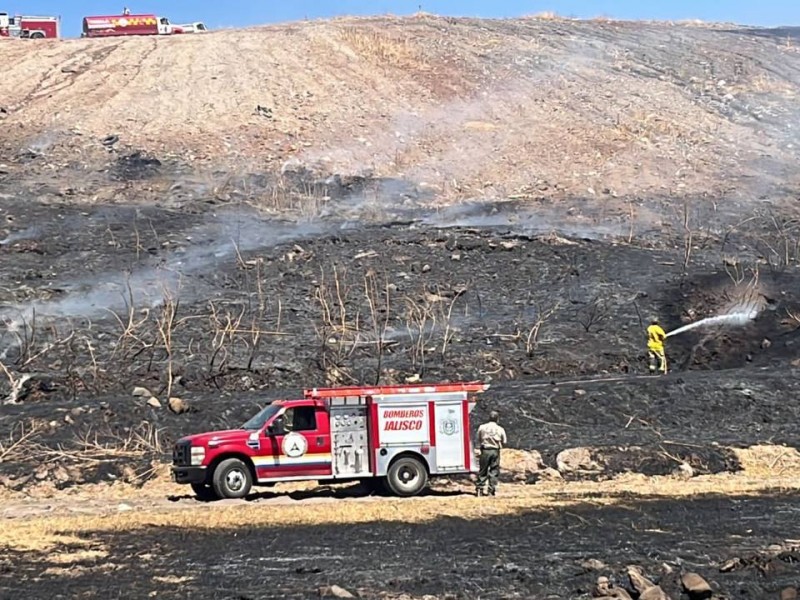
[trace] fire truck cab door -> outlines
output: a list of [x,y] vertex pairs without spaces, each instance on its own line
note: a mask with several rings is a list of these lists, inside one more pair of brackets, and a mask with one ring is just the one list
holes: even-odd
[[168,18],[164,17],[159,19],[158,26],[158,30],[159,34],[163,35],[172,33],[172,26]]
[[284,409],[264,431],[264,442],[260,446],[259,456],[254,458],[258,480],[327,478],[332,473],[331,441],[328,412],[323,408],[310,401],[307,405],[297,405]]

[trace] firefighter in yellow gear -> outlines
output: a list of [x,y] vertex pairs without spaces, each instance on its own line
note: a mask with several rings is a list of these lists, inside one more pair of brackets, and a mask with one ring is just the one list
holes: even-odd
[[666,333],[659,323],[658,318],[653,318],[647,329],[649,369],[651,374],[658,372],[665,374],[667,373],[667,364],[665,352],[665,345]]

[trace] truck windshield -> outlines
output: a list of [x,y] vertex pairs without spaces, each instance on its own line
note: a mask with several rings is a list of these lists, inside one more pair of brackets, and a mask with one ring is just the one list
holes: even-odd
[[269,404],[245,423],[242,427],[242,429],[249,430],[258,430],[262,428],[266,422],[279,412],[281,408],[281,405]]

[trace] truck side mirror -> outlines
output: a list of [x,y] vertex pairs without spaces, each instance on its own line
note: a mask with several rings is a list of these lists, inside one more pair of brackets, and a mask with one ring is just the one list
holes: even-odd
[[281,435],[285,434],[285,427],[283,415],[275,418],[273,422],[267,427],[267,431],[268,435]]

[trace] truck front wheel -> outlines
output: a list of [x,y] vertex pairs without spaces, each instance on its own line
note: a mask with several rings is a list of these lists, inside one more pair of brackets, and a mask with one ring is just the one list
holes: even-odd
[[395,461],[391,466],[387,474],[386,484],[390,492],[398,496],[405,497],[413,496],[419,494],[426,486],[428,479],[427,471],[424,466],[419,460],[409,457],[404,457]]
[[252,486],[252,476],[250,470],[246,464],[240,460],[235,458],[231,458],[222,461],[216,468],[213,473],[212,484],[213,489],[219,498],[244,498],[249,492]]
[[191,487],[197,499],[201,501],[208,501],[217,499],[215,490],[211,487],[205,484],[196,483],[192,483]]

